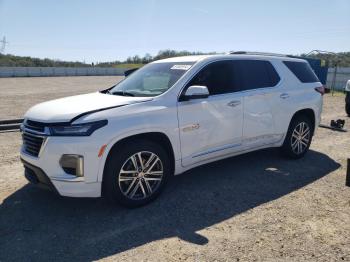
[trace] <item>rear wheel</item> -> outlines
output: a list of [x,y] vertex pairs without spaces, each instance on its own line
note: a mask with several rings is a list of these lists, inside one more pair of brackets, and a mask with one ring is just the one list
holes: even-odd
[[348,116],[350,116],[350,103],[346,103],[345,109]]
[[112,151],[107,163],[104,176],[103,187],[103,192],[110,200],[115,201],[125,206],[134,207],[143,205],[155,199],[159,194],[163,188],[171,172],[169,157],[162,147],[155,143],[149,141],[139,140],[126,145],[119,147]]
[[287,156],[295,159],[300,158],[304,156],[308,150],[311,143],[312,137],[312,124],[308,117],[302,116],[297,117],[293,118],[290,124],[284,143],[281,149],[282,153]]

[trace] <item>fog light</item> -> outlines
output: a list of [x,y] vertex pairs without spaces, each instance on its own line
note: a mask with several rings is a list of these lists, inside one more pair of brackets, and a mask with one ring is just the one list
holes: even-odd
[[84,176],[84,163],[83,156],[79,155],[69,154],[63,154],[59,162],[60,166],[61,166],[65,173],[76,176],[80,177]]

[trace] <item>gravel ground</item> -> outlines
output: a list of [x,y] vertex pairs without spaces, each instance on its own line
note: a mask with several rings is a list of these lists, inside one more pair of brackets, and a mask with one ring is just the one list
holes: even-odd
[[[100,260],[165,261],[311,261],[350,261],[350,188],[345,187],[346,158],[350,157],[350,134],[318,128],[309,153],[302,159],[294,161],[281,158],[276,149],[263,150],[228,159],[194,169],[174,178],[159,199],[147,206],[132,210],[108,204],[101,199],[79,199],[63,198],[29,185],[23,177],[23,169],[19,161],[20,134],[16,132],[0,134],[0,261],[13,261],[70,260],[81,261]],[[66,78],[0,79],[0,106],[12,115],[2,115],[18,117],[32,104],[40,100],[46,100],[68,94],[89,91],[110,85],[116,81],[115,77],[74,77]],[[347,120],[346,126],[350,131],[350,125],[344,111],[344,97],[326,95],[322,122],[327,123],[332,119],[342,118]],[[4,103],[3,82],[8,86],[4,89],[12,88],[10,82],[16,87],[8,104]],[[35,101],[21,92],[21,103],[11,104],[15,93],[25,91],[27,86]],[[38,83],[50,85],[54,82],[59,92],[55,92],[54,88],[38,88]],[[22,82],[22,86],[18,87],[16,81]]]
[[25,77],[21,78],[0,78],[0,119],[22,118],[23,114],[32,106],[38,103],[58,98],[79,94],[92,92],[105,89],[120,81],[124,77],[118,76],[81,76],[77,77],[33,77],[29,78]]

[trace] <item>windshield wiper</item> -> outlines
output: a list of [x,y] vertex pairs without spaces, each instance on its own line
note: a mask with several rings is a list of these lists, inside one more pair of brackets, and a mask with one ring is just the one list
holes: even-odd
[[99,92],[101,93],[108,94],[113,94],[109,91],[111,90],[103,90]]
[[109,92],[110,94],[124,96],[129,96],[133,97],[136,96],[132,93],[131,93],[124,91],[117,91],[113,92]]

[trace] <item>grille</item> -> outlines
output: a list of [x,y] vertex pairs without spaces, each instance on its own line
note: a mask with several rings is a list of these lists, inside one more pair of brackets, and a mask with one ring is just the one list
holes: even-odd
[[24,127],[22,135],[23,143],[23,150],[27,153],[33,156],[38,157],[41,148],[46,134],[45,133],[45,127],[43,123],[28,120],[24,122]]
[[45,125],[42,123],[30,120],[27,120],[25,123],[25,127],[29,129],[36,130],[34,131],[44,132],[45,130]]

